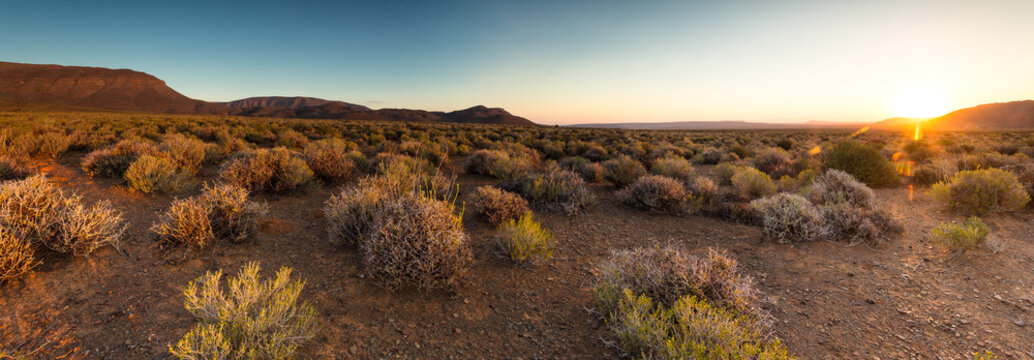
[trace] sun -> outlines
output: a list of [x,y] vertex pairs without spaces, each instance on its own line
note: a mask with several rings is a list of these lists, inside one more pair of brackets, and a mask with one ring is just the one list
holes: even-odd
[[914,86],[903,89],[898,94],[894,100],[893,115],[899,117],[926,119],[943,115],[950,111],[950,105],[947,96],[941,89],[930,86]]

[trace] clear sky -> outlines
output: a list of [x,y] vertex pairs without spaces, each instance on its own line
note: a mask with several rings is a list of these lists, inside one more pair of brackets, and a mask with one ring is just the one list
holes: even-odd
[[1034,98],[1034,0],[940,1],[561,1],[375,1],[361,2],[252,1],[218,5],[208,1],[96,1],[0,0],[0,61],[129,68],[153,74],[187,96],[214,102],[263,95],[311,96],[359,103],[375,108],[390,107],[453,110],[480,104],[501,108],[541,123],[677,121],[687,120],[808,121],[872,121],[899,115],[925,115],[983,103]]

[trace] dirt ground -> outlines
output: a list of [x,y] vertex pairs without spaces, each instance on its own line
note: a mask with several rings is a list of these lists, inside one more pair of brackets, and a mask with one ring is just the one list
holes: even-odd
[[[593,311],[590,292],[595,266],[613,250],[672,243],[697,252],[711,246],[731,252],[769,298],[777,334],[796,357],[803,359],[965,359],[978,350],[991,350],[1002,359],[1034,359],[1034,228],[1030,211],[987,217],[1001,251],[976,250],[961,265],[925,240],[927,232],[941,221],[963,218],[944,209],[920,189],[910,201],[907,188],[877,190],[880,202],[905,224],[906,233],[879,247],[822,242],[789,245],[762,243],[759,228],[706,217],[657,215],[630,209],[616,202],[611,186],[592,185],[600,204],[576,218],[539,211],[536,216],[557,240],[556,257],[546,265],[532,268],[518,267],[498,257],[491,226],[475,216],[465,216],[464,224],[473,245],[476,259],[468,284],[457,292],[388,291],[361,277],[357,250],[331,245],[326,238],[321,204],[337,189],[321,188],[301,195],[256,198],[269,204],[270,212],[261,222],[261,234],[247,244],[219,244],[202,251],[161,252],[155,245],[149,229],[173,198],[131,192],[119,179],[90,179],[78,169],[80,155],[65,155],[58,163],[42,164],[43,173],[91,201],[109,200],[123,212],[131,227],[121,247],[126,255],[107,247],[86,258],[44,254],[44,263],[24,278],[0,287],[0,344],[38,350],[33,356],[42,359],[168,359],[168,347],[196,324],[183,305],[182,288],[191,280],[217,268],[233,273],[248,261],[259,261],[267,275],[282,265],[292,267],[296,276],[308,282],[303,294],[322,314],[319,335],[300,350],[299,359],[620,359],[611,334]],[[493,183],[489,178],[460,175],[464,195],[478,185]],[[202,178],[213,179],[216,169],[206,169]]]

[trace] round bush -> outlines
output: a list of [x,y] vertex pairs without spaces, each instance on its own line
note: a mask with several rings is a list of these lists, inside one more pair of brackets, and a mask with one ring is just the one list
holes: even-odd
[[261,149],[253,152],[240,154],[223,165],[220,174],[220,178],[223,182],[253,191],[259,191],[273,193],[287,193],[298,189],[307,184],[313,179],[314,173],[296,153],[281,147],[272,149]]
[[750,167],[740,167],[730,180],[733,187],[741,197],[748,199],[753,199],[773,194],[776,190],[776,187],[769,175]]
[[823,166],[827,169],[834,169],[843,171],[870,186],[880,187],[897,185],[900,181],[895,168],[880,152],[879,148],[863,144],[854,140],[846,140],[838,143],[825,153]]
[[820,204],[846,202],[854,206],[866,209],[874,208],[876,198],[874,192],[864,184],[858,181],[848,173],[834,169],[830,169],[819,176],[815,177],[807,191],[807,196],[813,203]]
[[171,161],[164,157],[156,157],[149,155],[143,155],[133,162],[126,171],[124,176],[129,183],[130,187],[145,193],[157,192],[161,192],[170,194],[181,193],[191,189],[195,185],[189,174],[179,171],[175,165]]
[[646,169],[640,162],[626,155],[621,155],[619,157],[605,161],[602,165],[605,171],[605,179],[620,188],[622,188],[633,183],[646,174]]
[[302,154],[309,168],[322,180],[332,184],[345,182],[351,180],[355,167],[355,165],[349,156],[349,147],[347,142],[341,139],[333,138],[309,143],[304,149]]
[[650,169],[650,173],[668,177],[682,181],[687,181],[693,178],[694,169],[688,160],[682,157],[674,156],[669,156],[663,158],[655,159]]
[[496,225],[519,218],[526,213],[530,211],[527,201],[516,194],[490,186],[482,186],[475,189],[471,203],[473,212],[482,216],[490,223]]
[[822,215],[808,200],[801,196],[781,193],[773,196],[754,200],[750,204],[760,217],[763,236],[766,240],[781,243],[812,241],[823,238],[827,233],[822,225],[823,221]]
[[792,160],[790,155],[786,150],[779,148],[768,148],[763,150],[751,159],[751,163],[758,169],[772,176],[777,176],[789,173],[789,168],[792,164]]
[[1021,209],[1029,202],[1030,196],[1014,174],[1004,170],[994,168],[978,170],[962,171],[952,176],[948,181],[935,184],[932,188],[934,195],[949,206],[971,215],[983,216],[991,213]]
[[595,203],[595,198],[585,186],[584,181],[581,177],[570,171],[561,169],[557,167],[546,169],[544,174],[525,178],[520,186],[522,196],[530,201],[533,205],[558,211],[562,211],[570,216],[580,213],[586,208]]
[[669,177],[654,175],[650,175],[641,178],[635,183],[618,192],[617,196],[625,204],[638,209],[663,212],[674,214],[682,214],[694,212],[699,204],[693,196],[686,191],[682,183]]
[[551,258],[553,254],[553,236],[538,223],[533,220],[532,212],[528,211],[517,219],[512,219],[499,227],[497,231],[498,235],[497,239],[502,249],[512,261],[519,263],[541,263]]

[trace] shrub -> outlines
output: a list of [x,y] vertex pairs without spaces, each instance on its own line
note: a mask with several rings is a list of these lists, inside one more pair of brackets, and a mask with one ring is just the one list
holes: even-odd
[[646,174],[646,169],[640,162],[626,155],[621,156],[603,162],[602,165],[605,171],[604,175],[605,179],[620,188],[622,188],[633,183]]
[[283,266],[272,279],[262,280],[258,274],[260,266],[256,263],[247,263],[236,277],[229,278],[227,287],[221,285],[222,271],[211,272],[191,282],[184,291],[186,309],[199,320],[199,324],[182,338],[176,345],[169,348],[171,354],[178,359],[290,359],[302,343],[316,335],[317,323],[315,308],[307,302],[299,302],[299,297],[304,285],[303,281],[291,279],[291,269]]
[[790,359],[787,351],[779,340],[767,340],[764,333],[752,325],[751,319],[734,311],[713,306],[706,301],[693,296],[681,296],[670,308],[657,304],[650,298],[644,295],[636,295],[627,290],[623,293],[618,309],[607,324],[617,335],[619,345],[625,352],[638,358],[661,359]]
[[846,140],[838,143],[825,154],[823,168],[840,170],[850,174],[855,178],[870,186],[879,187],[896,185],[900,182],[893,164],[882,155],[877,147],[865,145],[853,140]]
[[978,217],[973,216],[969,218],[963,223],[942,223],[931,231],[930,237],[930,241],[935,244],[943,246],[953,253],[960,254],[975,248],[985,240],[990,233],[989,227]]
[[546,261],[553,256],[553,236],[538,223],[533,220],[532,212],[528,211],[517,220],[512,219],[498,228],[498,235],[497,239],[502,249],[510,259],[518,263],[538,263]]
[[[416,184],[412,176],[403,174],[398,176],[388,175],[371,176],[360,179],[357,183],[343,190],[339,195],[330,197],[322,210],[329,224],[329,237],[332,244],[352,244],[362,246],[380,209],[388,200],[401,197],[405,193],[411,191]],[[388,174],[397,174],[393,171]]]
[[78,256],[86,256],[96,249],[106,244],[117,245],[126,227],[120,213],[105,202],[89,207],[83,205],[81,197],[74,194],[68,196],[41,176],[33,176],[23,180],[6,182],[0,185],[0,225],[26,241],[41,244],[57,252],[66,253],[70,252]]
[[587,189],[582,178],[572,172],[554,167],[549,169],[543,174],[526,178],[520,185],[522,196],[535,206],[564,212],[568,215],[580,214],[584,209],[595,203],[595,198]]
[[828,237],[835,240],[843,239],[860,240],[875,242],[887,239],[891,233],[898,233],[903,230],[893,218],[889,212],[875,208],[864,208],[853,205],[847,202],[833,202],[819,205],[818,210],[822,216],[824,229]]
[[509,158],[509,154],[502,151],[482,149],[474,152],[468,157],[465,163],[465,169],[467,173],[483,175],[490,175],[491,166],[498,161]]
[[243,242],[255,234],[257,218],[266,212],[265,206],[248,200],[247,189],[225,184],[205,188],[200,195],[175,201],[159,221],[152,228],[158,237],[159,241],[198,248],[204,248],[216,240],[223,240],[233,243]]
[[38,262],[35,257],[35,250],[32,244],[28,241],[3,227],[0,227],[0,283],[6,282],[17,278],[32,269]]
[[822,225],[822,215],[808,200],[801,196],[781,193],[773,196],[754,200],[750,204],[760,217],[763,236],[765,240],[780,243],[811,241],[817,240],[826,236],[826,232]]
[[355,166],[349,155],[349,148],[348,143],[341,139],[333,138],[308,143],[302,153],[307,165],[315,174],[320,179],[329,183],[340,183],[348,181],[352,178]]
[[625,204],[638,209],[664,212],[674,214],[685,214],[694,212],[699,209],[701,203],[698,198],[687,192],[681,182],[665,176],[651,175],[641,178],[635,183],[618,192],[618,198]]
[[733,187],[741,197],[748,199],[753,199],[773,194],[775,193],[776,187],[769,175],[750,167],[740,167],[730,180]]
[[934,195],[949,206],[968,214],[981,216],[996,212],[1017,210],[1026,205],[1030,198],[1023,186],[1012,173],[1004,170],[992,168],[988,169],[965,171],[958,172],[947,181],[935,184],[932,188]]
[[471,205],[474,213],[484,216],[489,223],[498,225],[507,221],[520,218],[524,214],[530,211],[527,201],[516,194],[502,190],[489,186],[482,186],[475,189]]
[[472,261],[472,254],[462,227],[461,217],[454,214],[452,205],[444,202],[408,193],[384,203],[375,212],[372,223],[362,245],[363,259],[366,268],[372,277],[378,279],[389,288],[397,288],[404,284],[410,283],[424,289],[457,287]]
[[156,157],[144,154],[131,164],[124,174],[131,187],[144,193],[159,192],[170,194],[182,193],[191,189],[196,185],[188,173],[182,172],[169,160],[163,157]]
[[132,163],[140,156],[146,154],[152,154],[156,151],[153,145],[146,143],[130,140],[122,140],[111,148],[96,150],[86,155],[82,161],[82,169],[89,175],[95,177],[102,177],[117,178],[122,177],[125,172]]
[[280,194],[294,191],[305,185],[309,184],[314,174],[303,159],[299,158],[295,153],[284,148],[276,148],[272,149],[262,149],[249,153],[241,154],[225,163],[220,172],[220,178],[223,182],[250,190]]
[[694,170],[689,161],[682,157],[673,156],[666,157],[654,160],[650,170],[652,174],[664,176],[682,181],[689,181],[693,176]]
[[724,162],[716,165],[712,170],[712,172],[716,182],[720,185],[732,185],[731,180],[734,175],[741,171],[746,166],[731,164],[733,163]]
[[174,134],[165,136],[157,148],[177,169],[183,172],[191,174],[195,174],[199,172],[206,157],[206,144],[198,139],[189,138],[181,134]]
[[638,295],[645,295],[666,306],[670,306],[683,296],[697,296],[719,306],[734,309],[761,322],[767,321],[767,316],[759,305],[760,294],[754,287],[753,280],[738,273],[737,262],[723,253],[710,249],[704,257],[691,255],[673,247],[665,247],[615,251],[599,268],[599,275],[593,290],[595,302],[603,314],[608,315],[617,310],[626,290]]
[[492,162],[489,166],[489,174],[496,178],[502,183],[515,183],[528,176],[534,169],[534,164],[531,159],[520,157],[506,157]]
[[815,178],[806,192],[808,198],[814,203],[818,204],[846,202],[854,206],[869,209],[874,207],[876,198],[874,192],[864,184],[858,181],[848,173],[834,169],[830,169]]
[[714,165],[718,164],[726,158],[726,153],[719,149],[711,147],[699,151],[693,158],[693,162],[697,164],[704,165]]
[[16,160],[7,156],[0,156],[0,181],[17,180],[23,179],[29,175],[30,173],[29,169],[23,166]]
[[751,161],[754,167],[772,176],[777,176],[790,173],[789,169],[792,164],[792,160],[790,155],[786,150],[779,148],[767,148],[758,153]]
[[572,171],[578,174],[587,182],[600,182],[604,180],[604,175],[605,171],[601,165],[588,159],[581,157],[565,157],[558,162],[558,164],[561,168]]

